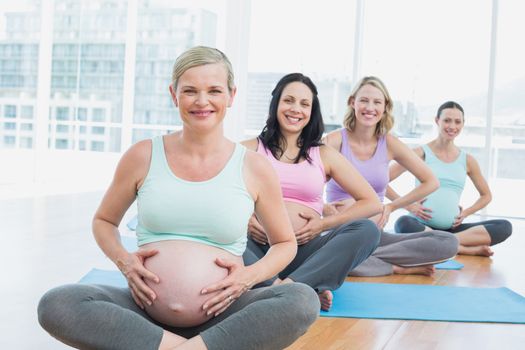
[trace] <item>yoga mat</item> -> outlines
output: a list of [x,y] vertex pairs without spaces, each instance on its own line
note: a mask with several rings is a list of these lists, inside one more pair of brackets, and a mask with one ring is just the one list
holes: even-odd
[[135,231],[138,223],[138,220],[136,214],[126,225],[129,230],[134,231]]
[[436,269],[449,270],[459,270],[463,268],[464,266],[465,265],[454,260],[448,260],[448,261],[434,265]]
[[137,242],[137,238],[133,236],[121,236],[121,242],[125,249],[129,252],[134,252],[134,251],[138,250]]
[[128,286],[125,278],[120,271],[116,270],[111,270],[93,269],[80,279],[79,283],[86,284],[100,284],[107,285],[124,288]]
[[481,288],[400,284],[364,283],[345,282],[341,287],[334,292],[333,306],[329,312],[321,311],[321,316],[328,317],[343,317],[385,319],[419,320],[465,322],[525,323],[525,298],[507,288]]

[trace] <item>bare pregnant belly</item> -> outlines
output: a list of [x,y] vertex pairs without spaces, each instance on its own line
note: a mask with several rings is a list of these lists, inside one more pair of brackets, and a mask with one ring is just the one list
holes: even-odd
[[285,201],[285,206],[291,222],[294,232],[298,230],[307,224],[307,220],[301,217],[298,213],[309,213],[316,216],[316,217],[320,217],[319,213],[311,208],[301,204],[293,202],[289,202]]
[[222,249],[195,242],[178,240],[169,240],[151,243],[141,246],[148,249],[158,249],[158,253],[145,261],[145,267],[159,277],[160,283],[156,283],[146,280],[149,287],[153,289],[157,297],[150,307],[146,305],[146,312],[154,319],[167,325],[179,327],[187,327],[201,324],[210,319],[213,315],[207,316],[202,309],[204,302],[220,292],[211,293],[204,295],[200,293],[203,288],[226,277],[228,272],[226,268],[222,268],[215,264],[215,259],[218,257],[235,260],[242,265],[242,258],[234,255]]

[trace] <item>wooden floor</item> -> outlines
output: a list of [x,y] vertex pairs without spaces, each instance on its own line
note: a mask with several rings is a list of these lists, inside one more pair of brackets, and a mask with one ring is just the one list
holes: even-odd
[[[20,199],[0,200],[0,209],[3,268],[0,292],[0,298],[3,302],[0,317],[0,349],[68,349],[68,347],[56,341],[39,327],[36,317],[36,306],[41,295],[47,290],[57,285],[74,282],[92,268],[113,268],[112,263],[101,254],[90,233],[91,218],[101,198],[101,193],[82,194]],[[525,349],[525,325],[379,320],[340,318],[320,318],[307,333],[289,348],[294,350],[320,349]],[[377,278],[349,278],[348,281],[449,285],[459,286],[494,287],[506,286],[525,296],[525,276],[522,250],[525,246],[525,221],[513,220],[514,234],[508,241],[494,248],[495,254],[494,258],[462,257],[456,259],[466,265],[461,271],[438,271],[434,277],[402,276],[393,276]],[[129,219],[133,213],[129,212],[125,219]]]

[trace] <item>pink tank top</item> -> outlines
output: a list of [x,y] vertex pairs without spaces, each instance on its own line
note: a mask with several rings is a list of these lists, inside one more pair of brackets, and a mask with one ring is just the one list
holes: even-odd
[[324,167],[321,160],[319,147],[311,147],[309,150],[309,155],[312,161],[311,164],[306,160],[296,164],[285,163],[277,160],[269,150],[259,141],[257,152],[267,157],[278,175],[284,200],[301,204],[313,209],[320,214],[322,214],[323,204],[323,193],[326,177]]

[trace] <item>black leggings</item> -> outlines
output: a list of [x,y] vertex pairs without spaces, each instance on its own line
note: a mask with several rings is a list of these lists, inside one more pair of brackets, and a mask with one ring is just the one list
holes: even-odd
[[[452,233],[458,233],[475,226],[483,225],[490,237],[491,241],[490,246],[495,245],[504,241],[512,234],[512,224],[506,220],[498,219],[500,220],[490,220],[473,223],[463,223],[456,227],[447,229],[441,229],[442,231],[446,231]],[[425,225],[412,216],[407,215],[399,217],[395,224],[395,232],[400,233],[411,233],[424,231]],[[429,226],[433,229],[433,227]]]

